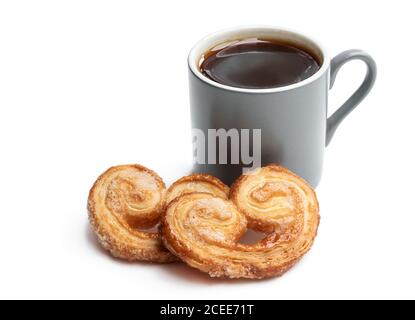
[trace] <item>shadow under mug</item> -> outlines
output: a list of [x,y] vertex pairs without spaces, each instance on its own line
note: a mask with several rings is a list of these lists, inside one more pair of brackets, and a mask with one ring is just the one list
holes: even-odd
[[[288,168],[309,182],[315,188],[321,179],[324,150],[331,140],[335,131],[344,118],[364,99],[373,86],[376,76],[376,63],[366,52],[359,50],[349,50],[341,53],[330,60],[322,46],[310,38],[296,32],[274,27],[238,27],[212,34],[199,41],[191,50],[188,58],[191,119],[194,149],[194,172],[211,174],[230,184],[247,169],[258,164],[258,156],[260,165],[276,163]],[[203,54],[219,44],[229,41],[254,37],[279,40],[295,44],[313,53],[321,61],[321,67],[314,75],[302,81],[282,87],[262,89],[249,89],[233,87],[214,82],[202,74],[199,67]],[[327,119],[327,111],[328,91],[333,85],[338,71],[346,62],[358,59],[367,65],[367,73],[362,83],[346,102]]]

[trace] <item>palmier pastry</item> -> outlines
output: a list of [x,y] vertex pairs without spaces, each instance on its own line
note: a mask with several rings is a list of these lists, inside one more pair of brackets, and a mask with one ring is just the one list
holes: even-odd
[[[239,178],[231,189],[229,201],[206,193],[194,193],[182,195],[170,203],[162,220],[161,229],[166,247],[189,265],[207,273],[214,277],[247,278],[257,279],[281,275],[298,261],[310,248],[316,235],[319,222],[319,207],[314,191],[306,182],[286,169],[275,165],[271,165],[254,171]],[[255,244],[242,244],[237,242],[246,231],[248,227],[267,232],[265,238]]]
[[171,185],[167,192],[166,199],[166,203],[168,204],[176,198],[182,195],[190,193],[199,192],[209,193],[218,197],[226,199],[228,198],[229,191],[229,187],[217,178],[209,175],[203,174],[191,174],[193,175],[186,176],[178,180]]
[[88,209],[91,225],[98,237],[100,244],[114,256],[120,258],[132,261],[169,262],[177,259],[165,249],[158,233],[141,231],[137,228],[151,228],[158,224],[161,215],[165,209],[165,199],[166,189],[163,181],[155,172],[139,165],[121,165],[109,169],[98,178],[90,192],[88,202]]

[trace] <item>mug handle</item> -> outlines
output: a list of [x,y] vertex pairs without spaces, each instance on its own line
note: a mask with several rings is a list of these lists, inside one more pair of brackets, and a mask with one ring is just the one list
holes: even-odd
[[339,54],[331,60],[330,71],[330,90],[333,86],[339,69],[347,62],[354,60],[361,60],[366,64],[367,68],[365,79],[359,87],[342,106],[338,109],[327,119],[326,140],[326,146],[329,144],[336,130],[339,125],[351,111],[355,109],[358,104],[365,98],[372,88],[376,78],[377,71],[376,64],[372,57],[367,53],[361,50],[352,49],[343,52]]

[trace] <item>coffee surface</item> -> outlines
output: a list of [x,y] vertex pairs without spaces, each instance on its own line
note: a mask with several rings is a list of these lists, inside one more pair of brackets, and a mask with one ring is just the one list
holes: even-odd
[[200,70],[205,76],[214,81],[228,86],[252,89],[259,89],[280,87],[296,83],[308,78],[318,71],[320,66],[317,60],[308,52],[292,45],[271,40],[255,39],[257,38],[234,41],[217,46],[205,54],[200,66]]

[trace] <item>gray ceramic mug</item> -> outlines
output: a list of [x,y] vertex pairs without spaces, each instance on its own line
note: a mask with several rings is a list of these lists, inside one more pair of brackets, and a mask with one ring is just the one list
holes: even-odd
[[[197,43],[192,49],[188,57],[191,118],[194,149],[194,172],[207,173],[215,176],[230,184],[247,168],[274,163],[284,166],[306,179],[313,187],[317,186],[321,178],[324,152],[339,124],[364,98],[372,88],[376,77],[376,64],[368,54],[360,50],[347,50],[330,60],[322,46],[310,38],[296,32],[274,27],[238,27],[209,35]],[[228,41],[255,37],[287,41],[305,48],[320,60],[321,66],[318,72],[303,81],[283,87],[267,89],[247,89],[228,86],[212,81],[201,73],[199,67],[203,54],[220,44]],[[333,85],[337,72],[344,63],[356,59],[363,61],[367,67],[366,76],[361,85],[345,103],[327,119],[327,110],[328,92]]]

